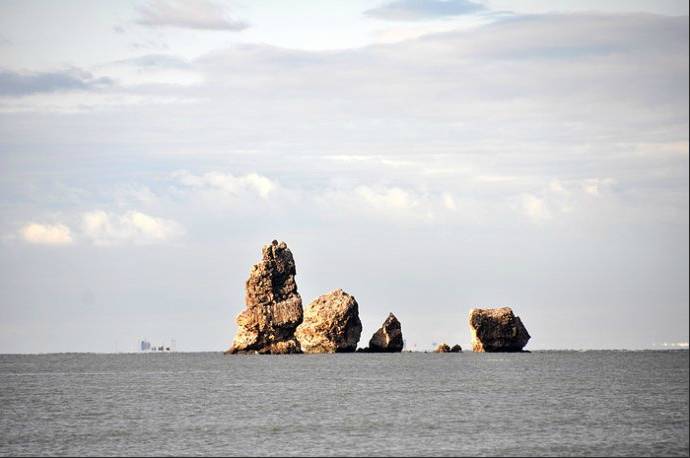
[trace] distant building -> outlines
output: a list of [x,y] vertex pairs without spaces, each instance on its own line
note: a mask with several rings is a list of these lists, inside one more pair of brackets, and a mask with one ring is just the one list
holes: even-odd
[[149,341],[145,340],[141,340],[139,343],[139,348],[141,352],[172,352],[176,351],[176,341],[173,339],[170,345],[153,344]]

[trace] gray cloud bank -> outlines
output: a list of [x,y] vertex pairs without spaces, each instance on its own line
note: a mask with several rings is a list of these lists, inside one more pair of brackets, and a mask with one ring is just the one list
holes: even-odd
[[156,27],[172,27],[203,30],[232,31],[240,31],[249,27],[249,23],[229,17],[221,4],[206,0],[197,0],[193,2],[187,2],[176,0],[154,0],[138,8],[140,15],[136,22],[141,25]]
[[379,7],[367,10],[363,14],[379,19],[398,21],[411,21],[432,19],[470,14],[484,11],[487,9],[481,4],[476,2],[465,0],[396,0]]
[[46,93],[66,91],[74,91],[89,90],[109,87],[113,84],[113,80],[106,77],[94,77],[91,73],[78,69],[69,69],[64,71],[44,72],[30,72],[24,73],[5,70],[0,70],[0,95],[11,96],[20,96],[41,93]]

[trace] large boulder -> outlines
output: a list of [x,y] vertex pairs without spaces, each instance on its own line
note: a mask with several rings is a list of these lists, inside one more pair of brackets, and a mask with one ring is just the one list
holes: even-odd
[[328,353],[355,352],[362,330],[362,325],[358,315],[358,305],[354,297],[339,288],[314,300],[306,309],[303,323],[297,328],[295,335],[301,346],[302,351],[306,353]]
[[401,352],[404,344],[399,320],[395,317],[393,313],[390,313],[388,317],[380,328],[373,335],[369,342],[368,352]]
[[261,261],[252,267],[249,278],[246,283],[245,296],[246,308],[237,316],[236,321],[239,328],[231,348],[225,353],[250,353],[273,354],[300,353],[300,347],[293,334],[303,319],[302,301],[295,281],[296,269],[292,253],[284,242],[273,241],[272,243],[263,247]]
[[529,340],[530,336],[519,317],[515,316],[511,308],[506,307],[491,309],[472,309],[469,314],[469,323],[471,330],[473,352],[520,352]]

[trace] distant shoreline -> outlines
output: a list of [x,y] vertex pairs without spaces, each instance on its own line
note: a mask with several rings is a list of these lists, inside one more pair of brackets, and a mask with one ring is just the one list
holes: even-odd
[[[482,352],[464,351],[460,353],[454,353],[457,355],[469,354],[486,355],[527,355],[531,353],[575,353],[598,352],[626,352],[630,353],[641,352],[688,352],[690,349],[680,347],[672,348],[629,349],[547,349],[531,350],[523,352]],[[143,356],[154,355],[169,355],[183,354],[187,355],[200,354],[218,354],[222,355],[223,352],[215,351],[171,351],[169,352],[58,352],[36,353],[0,353],[0,357],[7,356],[43,356],[76,355],[139,355]],[[297,357],[309,357],[335,355],[335,356],[350,355],[357,355],[359,358],[363,355],[385,355],[416,354],[430,354],[439,355],[429,349],[428,351],[405,351],[398,353],[355,353],[357,352],[346,353],[299,354],[291,355]],[[250,354],[239,356],[252,357],[265,357],[269,356],[278,357],[290,356],[288,355],[257,355]],[[440,355],[447,355],[445,352]]]

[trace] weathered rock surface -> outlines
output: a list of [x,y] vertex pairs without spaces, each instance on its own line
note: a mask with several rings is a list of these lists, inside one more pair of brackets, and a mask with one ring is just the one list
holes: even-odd
[[462,348],[460,345],[456,344],[450,350],[450,352],[454,353],[458,353],[462,352]]
[[358,315],[358,305],[354,297],[339,288],[314,300],[305,310],[303,323],[296,329],[295,336],[301,346],[302,351],[308,353],[326,353],[355,352],[362,330],[362,325]]
[[442,343],[441,345],[440,343],[434,351],[436,353],[446,353],[451,352],[451,348],[445,343]]
[[273,241],[272,243],[263,247],[261,261],[252,267],[249,278],[246,283],[245,296],[246,308],[237,316],[236,321],[239,328],[232,345],[226,354],[247,353],[277,354],[300,353],[300,347],[293,334],[303,319],[302,301],[295,281],[296,269],[292,253],[284,242]]
[[404,344],[399,320],[395,316],[391,312],[383,324],[373,335],[369,342],[368,352],[401,352]]
[[491,309],[472,309],[469,314],[469,323],[471,330],[473,352],[517,352],[522,350],[529,340],[530,336],[519,317],[515,316],[511,308],[506,307]]

